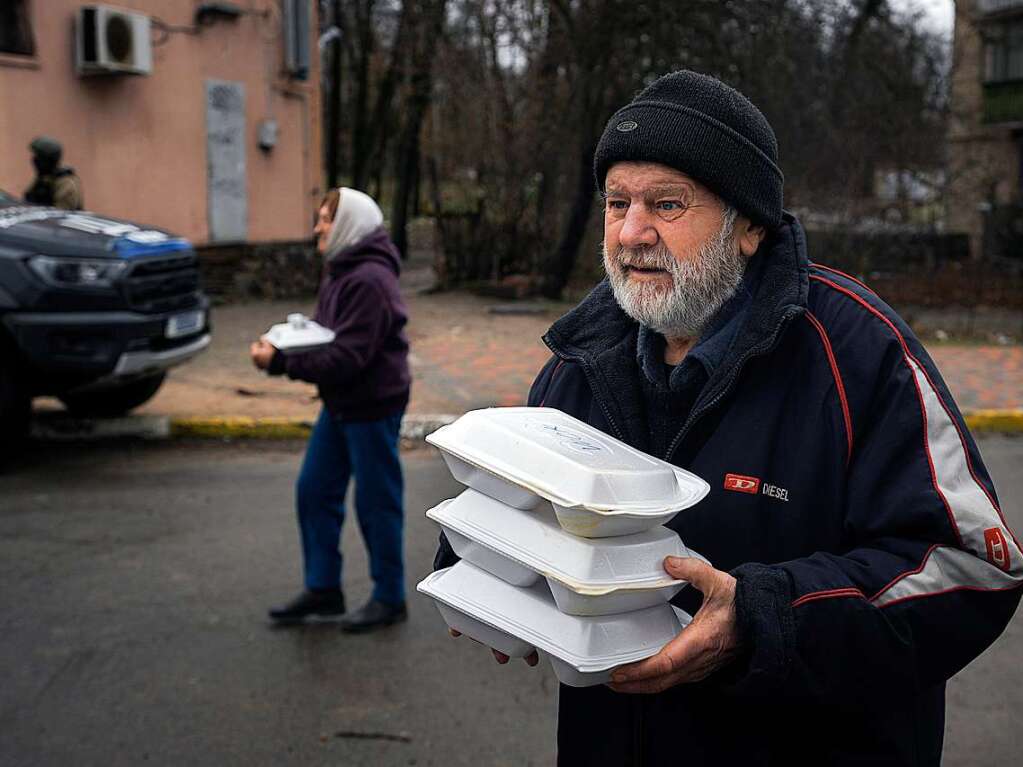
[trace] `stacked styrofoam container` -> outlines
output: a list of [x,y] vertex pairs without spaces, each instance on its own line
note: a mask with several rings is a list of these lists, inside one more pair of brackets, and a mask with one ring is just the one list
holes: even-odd
[[559,680],[574,687],[606,683],[613,668],[654,655],[692,619],[668,602],[685,584],[666,575],[662,564],[665,556],[696,556],[664,523],[705,496],[710,487],[699,477],[641,452],[560,411],[548,408],[496,408],[472,411],[427,437],[427,441],[439,448],[454,477],[470,489],[426,512],[442,527],[460,562],[422,580],[417,589],[433,598],[449,626],[512,657],[523,657],[536,648],[549,657]]

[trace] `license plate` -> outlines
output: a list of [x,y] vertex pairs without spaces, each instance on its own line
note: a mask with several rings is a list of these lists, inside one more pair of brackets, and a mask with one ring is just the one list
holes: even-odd
[[166,327],[165,334],[168,339],[178,338],[195,333],[202,329],[204,322],[204,311],[198,310],[176,315],[168,319]]

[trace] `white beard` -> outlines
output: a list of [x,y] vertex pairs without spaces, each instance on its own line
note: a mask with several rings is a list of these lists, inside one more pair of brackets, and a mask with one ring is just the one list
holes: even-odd
[[[628,316],[668,338],[698,338],[709,320],[735,292],[744,274],[746,261],[732,237],[736,211],[730,207],[725,211],[719,231],[702,245],[694,257],[679,262],[661,241],[657,245],[634,248],[620,247],[611,255],[602,243],[603,262],[616,300]],[[625,261],[646,267],[664,269],[672,277],[672,285],[668,287],[651,282],[630,281],[622,268]]]

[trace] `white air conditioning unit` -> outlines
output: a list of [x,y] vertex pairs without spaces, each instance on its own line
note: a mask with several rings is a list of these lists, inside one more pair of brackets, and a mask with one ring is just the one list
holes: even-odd
[[149,74],[152,70],[152,60],[150,19],[147,15],[107,5],[88,5],[78,8],[75,39],[76,51],[76,68],[79,75],[112,74]]

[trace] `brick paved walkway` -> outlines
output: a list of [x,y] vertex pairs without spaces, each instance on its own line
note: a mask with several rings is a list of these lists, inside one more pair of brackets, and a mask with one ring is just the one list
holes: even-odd
[[[542,315],[497,315],[487,311],[496,301],[463,294],[424,295],[416,291],[424,283],[413,276],[405,281],[411,316],[410,331],[414,380],[410,413],[460,413],[472,408],[523,404],[534,375],[549,356],[540,336],[566,306],[554,306]],[[248,361],[247,344],[274,322],[281,322],[289,311],[312,311],[312,302],[259,302],[218,308],[214,314],[214,339],[210,350],[192,362],[174,370],[156,398],[136,412],[176,416],[270,416],[314,418],[320,407],[313,386],[266,376],[254,370]],[[1023,408],[1023,347],[934,345],[929,349],[961,408]],[[37,403],[43,408],[58,407],[52,400]]]
[[970,346],[934,345],[928,350],[935,361],[961,409],[998,409],[1023,408],[1023,346]]

